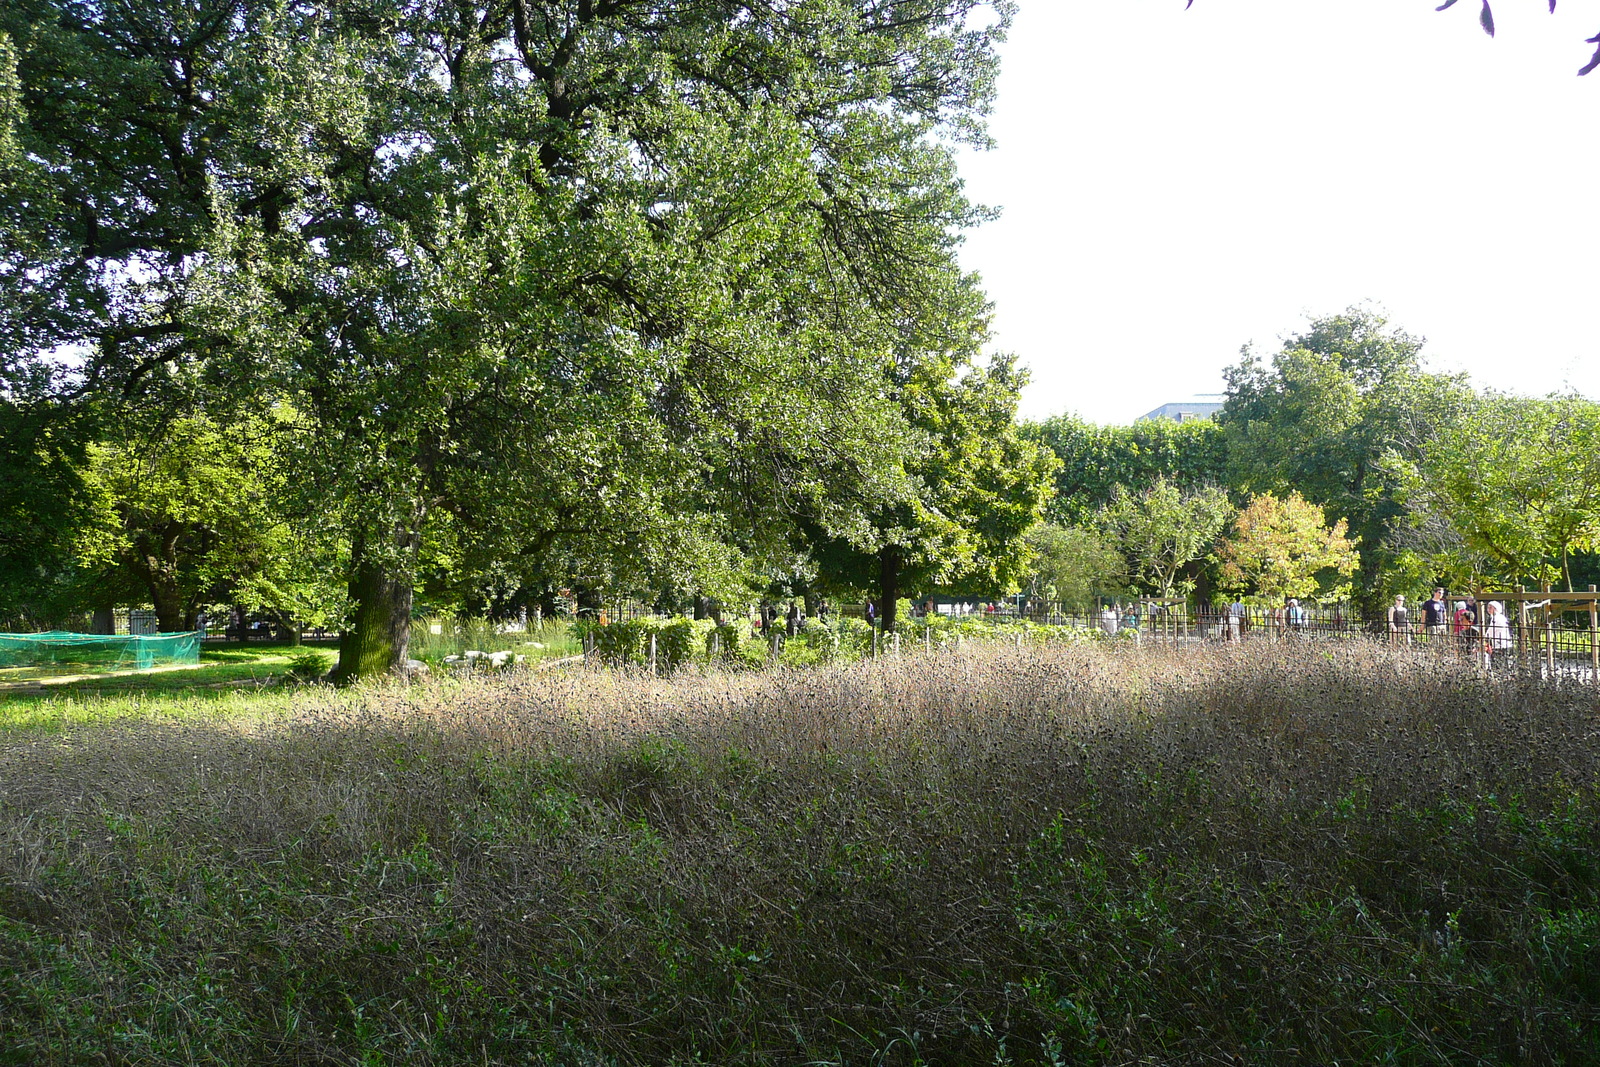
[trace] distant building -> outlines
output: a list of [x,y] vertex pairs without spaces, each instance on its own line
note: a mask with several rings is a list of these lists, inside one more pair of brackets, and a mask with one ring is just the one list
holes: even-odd
[[1180,422],[1211,418],[1224,407],[1224,394],[1201,394],[1190,400],[1165,404],[1140,417],[1137,421],[1148,421],[1165,418]]

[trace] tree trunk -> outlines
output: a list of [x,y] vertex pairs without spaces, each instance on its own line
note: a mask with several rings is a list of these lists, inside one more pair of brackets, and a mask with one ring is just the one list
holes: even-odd
[[1381,565],[1376,547],[1369,553],[1363,554],[1360,564],[1359,587],[1356,592],[1356,603],[1363,620],[1369,623],[1377,623],[1386,620],[1387,603],[1384,590],[1380,585]]
[[185,600],[177,586],[176,575],[164,569],[152,569],[147,580],[157,618],[158,630],[163,633],[180,632],[194,627],[185,627]]
[[339,660],[332,677],[336,685],[403,669],[408,657],[413,589],[410,564],[414,561],[421,537],[414,531],[405,531],[398,535],[399,559],[390,564],[363,556],[364,539],[358,535],[353,546],[354,568],[350,583],[350,596],[355,607],[350,627],[341,633]]
[[900,596],[900,588],[899,584],[901,561],[899,546],[889,545],[880,550],[880,581],[879,585],[880,597],[879,613],[883,632],[890,633],[895,630],[897,610],[897,602]]
[[90,633],[98,635],[111,635],[115,633],[114,605],[97,609],[93,612]]

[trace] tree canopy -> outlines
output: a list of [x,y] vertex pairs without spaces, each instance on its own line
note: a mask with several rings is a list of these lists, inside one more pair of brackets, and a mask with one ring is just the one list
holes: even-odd
[[1413,461],[1398,463],[1414,511],[1443,520],[1459,537],[1461,577],[1466,580],[1538,583],[1558,582],[1573,586],[1572,556],[1600,548],[1600,404],[1575,396],[1532,398],[1491,393],[1474,399],[1464,418],[1436,437]]
[[[418,550],[433,515],[450,513],[485,553],[533,560],[559,550],[580,573],[691,568],[761,548],[766,516],[805,514],[830,534],[870,544],[875,532],[845,500],[907,498],[903,460],[917,437],[882,381],[906,337],[932,332],[969,298],[954,259],[955,232],[980,216],[961,196],[949,144],[979,141],[1010,5],[969,0],[834,0],[765,7],[687,0],[668,9],[640,0],[532,0],[281,4],[275,0],[192,0],[90,7],[63,0],[19,0],[0,15],[5,230],[0,329],[14,371],[76,353],[54,390],[58,398],[164,396],[176,407],[292,405],[305,495],[349,541],[353,619],[341,659],[346,676],[390,668],[403,659]],[[836,493],[842,471],[858,484]]]
[[1163,418],[1137,422],[1129,426],[1100,426],[1067,414],[1024,425],[1024,435],[1052,451],[1061,463],[1056,473],[1056,492],[1047,511],[1052,522],[1077,526],[1091,521],[1098,510],[1111,502],[1114,488],[1119,485],[1139,493],[1152,487],[1157,479],[1165,479],[1186,492],[1225,484],[1229,473],[1225,436],[1218,424],[1210,420],[1177,421]]
[[1344,519],[1362,547],[1362,568],[1356,591],[1365,612],[1375,616],[1387,598],[1387,578],[1402,550],[1395,532],[1405,524],[1406,507],[1389,460],[1394,454],[1411,454],[1439,427],[1455,423],[1457,394],[1450,381],[1425,372],[1421,359],[1422,340],[1390,326],[1382,316],[1364,308],[1354,308],[1314,320],[1307,331],[1288,340],[1268,362],[1246,348],[1239,363],[1225,370],[1227,401],[1218,418],[1227,441],[1231,484],[1246,492],[1284,495],[1294,490],[1324,509],[1330,520]]
[[1149,592],[1166,598],[1188,592],[1193,583],[1182,576],[1183,567],[1203,557],[1233,511],[1225,491],[1214,487],[1185,492],[1161,477],[1146,490],[1136,493],[1118,485],[1111,502],[1099,515],[1099,525],[1115,538],[1129,565],[1129,573]]
[[1252,594],[1263,603],[1278,605],[1290,598],[1312,597],[1342,602],[1350,593],[1349,579],[1360,563],[1356,544],[1346,536],[1346,521],[1341,519],[1329,526],[1322,509],[1293,492],[1281,499],[1269,493],[1256,496],[1232,518],[1232,531],[1220,544],[1218,554],[1221,565],[1221,588],[1232,592]]

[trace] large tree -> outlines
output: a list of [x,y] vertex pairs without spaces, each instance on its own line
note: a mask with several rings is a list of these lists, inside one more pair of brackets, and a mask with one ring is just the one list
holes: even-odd
[[689,0],[666,7],[643,0],[361,1],[339,5],[268,0],[176,0],[147,4],[22,0],[0,18],[18,53],[14,162],[31,193],[6,197],[6,221],[28,240],[6,268],[21,293],[4,328],[36,354],[78,345],[80,392],[160,390],[167,365],[198,363],[208,388],[303,412],[305,491],[349,540],[352,619],[340,652],[344,678],[392,668],[404,660],[417,555],[431,515],[447,510],[498,553],[547,557],[556,548],[586,570],[726,558],[706,541],[739,545],[746,499],[799,501],[833,533],[860,527],[816,474],[819,459],[850,455],[866,496],[890,491],[905,422],[879,384],[896,342],[948,303],[955,230],[976,216],[960,195],[948,141],[978,140],[1009,5],[971,0],[833,0],[775,5]]
[[1131,576],[1149,593],[1168,598],[1189,592],[1194,583],[1183,576],[1184,568],[1205,555],[1233,511],[1226,492],[1213,486],[1186,492],[1162,477],[1142,491],[1131,491],[1119,485],[1113,492],[1112,500],[1096,517],[1101,528],[1114,537],[1128,563]]
[[279,461],[275,442],[294,416],[223,423],[196,414],[141,427],[131,421],[106,429],[90,447],[82,474],[92,519],[81,526],[74,542],[88,606],[97,610],[127,600],[151,602],[163,633],[194,629],[199,611],[209,603],[228,602],[276,616],[297,639],[301,624],[325,625],[338,619],[343,599],[329,578],[338,547],[315,533],[320,524],[283,511],[293,468]]
[[1028,572],[1031,554],[1025,535],[1039,521],[1053,490],[1054,456],[1020,435],[1014,415],[1026,376],[1012,356],[975,360],[974,347],[983,337],[980,321],[973,323],[964,347],[938,353],[922,352],[901,360],[889,387],[914,435],[903,469],[903,491],[877,501],[864,500],[861,515],[867,527],[846,537],[815,537],[812,546],[824,575],[836,585],[873,591],[885,631],[895,629],[898,601],[907,591],[920,594],[936,590],[985,597],[1014,591]]
[[1280,605],[1288,598],[1316,597],[1335,602],[1343,601],[1350,593],[1349,579],[1359,565],[1358,546],[1347,537],[1346,521],[1341,519],[1329,526],[1322,509],[1293,492],[1281,499],[1270,493],[1255,496],[1233,517],[1231,533],[1219,545],[1218,555],[1221,565],[1221,587],[1229,591],[1253,594],[1265,604]]
[[1096,597],[1107,595],[1122,596],[1127,579],[1127,567],[1115,541],[1099,530],[1085,527],[1066,527],[1046,522],[1034,527],[1026,536],[1033,560],[1028,581],[1028,592],[1054,607],[1059,604],[1070,611],[1087,612],[1093,607]]
[[1414,514],[1445,523],[1458,539],[1461,577],[1468,580],[1536,583],[1557,582],[1573,587],[1573,556],[1600,548],[1600,404],[1574,395],[1534,398],[1491,393],[1475,399],[1463,418],[1432,437],[1414,459],[1396,462]]
[[1246,349],[1240,362],[1226,370],[1227,403],[1218,417],[1227,441],[1232,484],[1250,492],[1284,495],[1295,490],[1324,509],[1330,520],[1345,519],[1362,548],[1357,597],[1365,614],[1375,618],[1386,599],[1388,575],[1403,547],[1396,535],[1408,520],[1391,459],[1396,454],[1412,454],[1436,429],[1454,423],[1460,394],[1450,380],[1424,372],[1421,354],[1422,340],[1390,327],[1384,318],[1366,309],[1353,308],[1343,313],[1316,319],[1306,332],[1292,338],[1268,361]]

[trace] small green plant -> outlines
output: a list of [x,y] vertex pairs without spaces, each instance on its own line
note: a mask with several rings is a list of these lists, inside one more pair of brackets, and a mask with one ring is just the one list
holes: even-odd
[[287,674],[293,679],[300,682],[310,682],[320,680],[328,674],[330,667],[329,658],[324,654],[316,651],[308,650],[289,656]]

